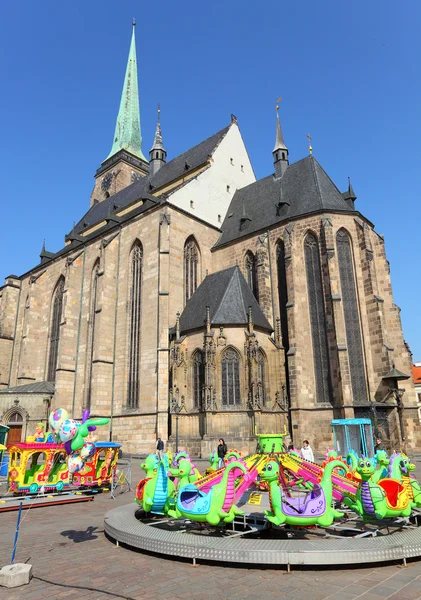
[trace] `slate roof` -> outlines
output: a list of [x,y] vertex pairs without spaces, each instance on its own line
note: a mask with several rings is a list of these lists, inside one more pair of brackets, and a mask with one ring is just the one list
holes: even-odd
[[210,318],[212,326],[248,325],[248,309],[251,306],[254,326],[269,332],[274,330],[262,312],[252,292],[238,266],[234,266],[207,276],[187,303],[185,308],[180,317],[180,330],[182,334],[192,330],[204,328],[206,319],[206,306],[210,307]]
[[273,174],[236,191],[233,197],[222,226],[222,234],[214,247],[216,248],[234,240],[271,226],[277,223],[315,212],[337,212],[358,213],[347,204],[342,194],[323,169],[312,155],[288,166],[282,178],[276,179]]
[[0,390],[0,394],[48,394],[53,395],[55,391],[55,386],[54,382],[49,382],[43,381],[41,382],[36,382],[28,384],[12,387],[7,388]]
[[142,178],[115,194],[91,207],[75,227],[73,233],[78,234],[87,227],[100,222],[105,219],[116,210],[120,210],[140,199],[147,199],[156,204],[161,200],[159,196],[151,196],[152,190],[162,187],[187,174],[201,165],[205,164],[227,133],[231,124],[202,142],[163,165],[154,176]]

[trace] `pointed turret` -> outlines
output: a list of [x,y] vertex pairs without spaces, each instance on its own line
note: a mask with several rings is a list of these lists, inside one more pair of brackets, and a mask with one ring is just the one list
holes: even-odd
[[354,204],[357,197],[353,189],[350,178],[348,178],[349,183],[347,191],[342,193],[344,199],[347,203],[351,209],[354,209]]
[[149,172],[152,177],[161,167],[166,161],[166,156],[167,154],[163,144],[161,127],[160,120],[160,105],[158,105],[158,116],[156,130],[153,144],[151,149],[149,153],[150,157]]
[[288,149],[285,144],[282,131],[279,114],[279,105],[277,102],[276,109],[277,120],[276,127],[276,139],[274,148],[272,152],[274,160],[275,173],[275,177],[278,178],[282,177],[286,170],[289,164],[288,155]]
[[135,156],[146,161],[142,151],[142,141],[140,123],[140,116],[138,86],[135,33],[135,21],[133,21],[132,36],[125,76],[119,110],[117,118],[113,143],[111,151],[107,158],[108,159],[122,149],[126,150]]

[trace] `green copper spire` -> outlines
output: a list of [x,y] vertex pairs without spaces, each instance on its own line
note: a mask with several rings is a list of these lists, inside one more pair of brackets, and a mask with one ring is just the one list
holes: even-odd
[[117,118],[114,138],[111,151],[107,158],[108,159],[122,149],[126,150],[141,159],[147,161],[142,152],[142,141],[140,125],[140,116],[138,86],[135,35],[135,22],[133,19],[133,26],[131,42],[120,105],[119,112]]

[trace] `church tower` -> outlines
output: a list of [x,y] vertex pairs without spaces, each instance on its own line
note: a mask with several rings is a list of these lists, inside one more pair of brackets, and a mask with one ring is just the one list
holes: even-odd
[[147,175],[149,171],[149,165],[142,151],[142,138],[141,134],[139,101],[135,33],[135,21],[133,21],[132,36],[119,110],[117,117],[114,137],[111,151],[95,174],[96,183],[91,196],[91,206],[115,194],[138,179]]
[[279,113],[279,103],[277,103],[276,108],[277,121],[276,126],[276,139],[274,148],[272,152],[274,160],[275,176],[277,179],[282,177],[286,170],[289,164],[288,153],[288,149],[285,144],[283,137],[280,120]]

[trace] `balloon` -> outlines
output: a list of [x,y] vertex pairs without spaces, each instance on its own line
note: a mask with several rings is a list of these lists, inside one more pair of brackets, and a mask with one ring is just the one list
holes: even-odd
[[98,418],[94,419],[89,419],[82,424],[78,424],[79,426],[75,436],[73,438],[71,443],[71,447],[73,451],[79,450],[84,444],[84,438],[88,436],[90,426],[96,426],[103,425],[107,424],[109,420],[106,418]]
[[92,442],[85,442],[83,446],[80,451],[80,455],[83,460],[86,461],[93,457],[95,453],[96,449],[95,444]]
[[54,432],[58,433],[60,427],[63,422],[68,419],[68,414],[66,410],[58,408],[52,411],[49,417],[49,423],[50,427]]
[[77,451],[71,453],[68,458],[68,467],[69,473],[73,474],[82,470],[85,464],[85,462],[80,455],[81,454]]
[[82,424],[89,419],[90,410],[89,409],[85,409],[83,412],[82,417]]
[[81,424],[76,421],[72,419],[66,419],[61,425],[59,429],[59,434],[60,438],[63,443],[72,440],[77,434]]
[[71,440],[68,441],[64,443],[64,448],[67,454],[70,455],[72,453],[71,444]]

